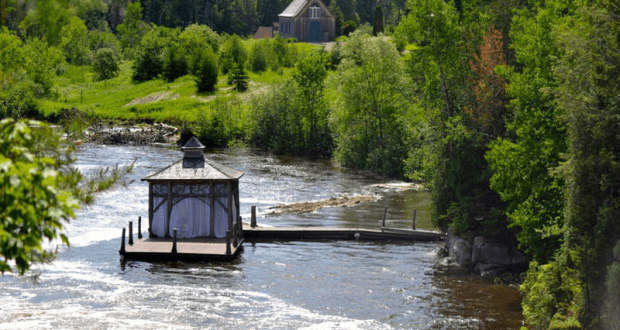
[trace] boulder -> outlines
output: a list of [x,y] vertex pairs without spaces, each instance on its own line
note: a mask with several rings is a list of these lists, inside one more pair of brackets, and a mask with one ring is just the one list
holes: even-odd
[[463,239],[455,236],[451,236],[449,240],[449,248],[448,246],[449,253],[449,257],[454,258],[460,266],[466,266],[470,264],[472,260],[472,246],[470,242]]
[[492,264],[508,268],[512,267],[512,255],[509,247],[500,243],[493,243],[481,236],[474,237],[474,240],[472,250],[472,262],[475,264]]

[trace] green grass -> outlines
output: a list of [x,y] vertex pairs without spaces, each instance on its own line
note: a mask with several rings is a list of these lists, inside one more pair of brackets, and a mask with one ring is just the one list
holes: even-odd
[[[220,74],[215,93],[197,93],[193,76],[189,75],[182,77],[171,83],[158,79],[136,84],[131,79],[131,62],[121,62],[119,75],[115,78],[103,81],[95,81],[91,66],[78,66],[68,65],[66,72],[55,79],[58,97],[54,100],[42,100],[40,106],[45,116],[60,112],[64,109],[74,108],[89,113],[100,120],[145,122],[167,122],[172,124],[195,123],[199,118],[212,117],[213,112],[226,108],[236,109],[236,116],[242,116],[241,121],[249,117],[249,110],[252,97],[266,91],[268,86],[282,82],[292,76],[293,68],[282,68],[275,71],[268,70],[260,73],[249,72],[249,90],[240,94],[227,85],[227,77]],[[295,47],[298,59],[320,49],[320,45],[301,43],[295,43]],[[248,40],[245,44],[250,45],[255,40]],[[223,107],[222,103],[232,103]]]

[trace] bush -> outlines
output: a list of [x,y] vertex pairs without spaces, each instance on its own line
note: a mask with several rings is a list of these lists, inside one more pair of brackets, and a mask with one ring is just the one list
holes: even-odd
[[343,34],[346,36],[348,36],[358,28],[358,24],[351,20],[349,20],[344,22],[343,30]]
[[215,87],[217,83],[218,73],[217,60],[215,55],[209,50],[203,50],[202,54],[200,55],[200,59],[196,73],[196,79],[195,79],[198,92],[207,92],[214,91]]
[[265,42],[269,41],[266,39],[258,41],[253,44],[251,49],[249,59],[250,67],[253,72],[261,72],[266,70],[268,66],[268,61],[269,45]]
[[239,65],[244,66],[247,59],[247,52],[244,46],[240,37],[236,35],[233,35],[224,43],[220,58],[221,68],[223,74],[226,74],[236,69]]
[[155,27],[147,32],[136,51],[136,57],[132,67],[133,71],[132,79],[137,82],[147,81],[158,77],[163,72],[164,58],[164,52],[174,40],[178,34],[178,30],[162,27]]
[[117,76],[120,70],[119,63],[119,57],[112,49],[108,48],[102,48],[97,50],[93,66],[93,70],[99,80],[104,80],[112,78]]
[[186,75],[188,72],[188,63],[186,57],[184,53],[180,47],[171,46],[167,49],[163,67],[162,77],[168,82],[171,82],[182,76]]
[[248,80],[249,78],[243,67],[243,65],[238,65],[236,70],[235,71],[232,75],[232,83],[237,91],[238,91],[242,92],[248,89]]
[[11,80],[7,79],[0,81],[0,118],[14,118],[19,119],[26,118],[41,119],[41,114],[33,92],[36,88],[35,84],[26,77],[17,77],[14,74]]

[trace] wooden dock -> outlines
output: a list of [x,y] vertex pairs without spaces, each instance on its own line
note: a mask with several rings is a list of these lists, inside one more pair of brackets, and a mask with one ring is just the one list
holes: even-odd
[[127,244],[120,252],[124,259],[130,260],[155,261],[229,261],[235,258],[242,247],[242,241],[238,242],[237,246],[230,244],[230,251],[227,252],[227,245],[225,239],[177,239],[176,252],[173,252],[174,243],[172,238],[145,238],[134,240],[133,244]]
[[336,228],[314,227],[254,227],[244,224],[243,231],[245,240],[252,241],[280,241],[303,240],[348,240],[371,241],[396,241],[400,242],[407,241],[438,241],[444,239],[444,235],[440,232],[421,230],[383,228],[379,230],[355,228]]
[[343,228],[311,227],[269,227],[256,225],[255,208],[252,207],[251,224],[243,223],[242,228],[236,227],[236,233],[243,234],[243,239],[229,230],[225,238],[208,238],[176,239],[177,229],[173,230],[174,234],[172,238],[142,238],[140,230],[140,217],[138,221],[138,239],[134,240],[133,235],[132,222],[129,222],[129,235],[128,244],[125,244],[125,227],[123,230],[120,253],[124,260],[161,261],[229,261],[235,258],[241,249],[243,240],[264,242],[279,241],[322,241],[347,240],[385,242],[423,242],[444,240],[445,236],[442,232],[416,229],[416,214],[414,210],[413,225],[411,229],[389,228],[385,226],[385,211],[381,229]]

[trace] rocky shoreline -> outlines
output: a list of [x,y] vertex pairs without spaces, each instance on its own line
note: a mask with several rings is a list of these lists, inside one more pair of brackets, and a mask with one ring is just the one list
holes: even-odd
[[173,126],[161,123],[150,124],[113,126],[98,123],[90,126],[84,133],[85,142],[110,145],[126,144],[131,145],[142,145],[155,143],[172,144],[176,143],[178,137],[179,129]]
[[445,243],[445,246],[439,254],[438,266],[448,268],[456,268],[466,272],[472,272],[483,277],[501,277],[507,274],[519,274],[528,269],[529,260],[526,254],[516,248],[516,246],[481,236],[477,236],[472,239],[466,239],[459,237],[448,231]]

